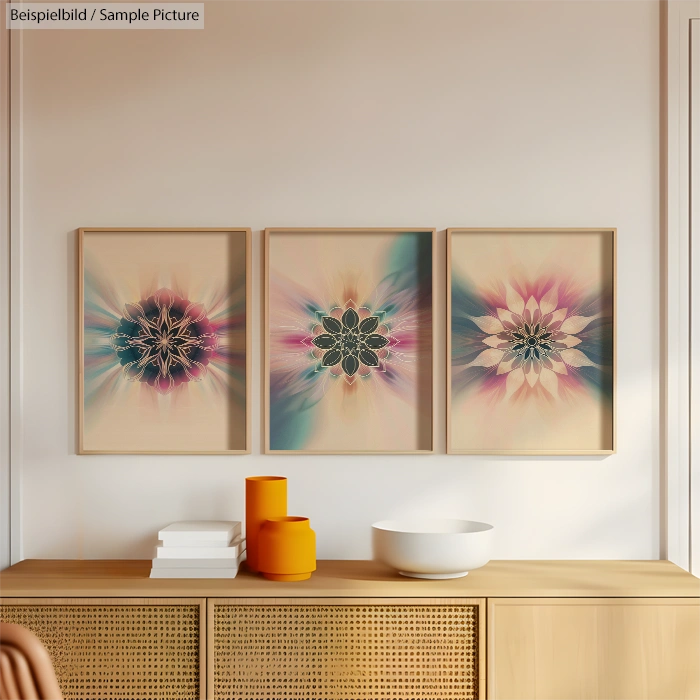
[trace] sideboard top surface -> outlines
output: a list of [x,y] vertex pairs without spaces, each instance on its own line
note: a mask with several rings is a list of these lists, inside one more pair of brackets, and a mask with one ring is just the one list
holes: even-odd
[[132,597],[147,598],[168,597],[313,598],[323,597],[342,598],[382,597],[433,598],[550,597],[700,597],[700,580],[667,561],[505,561],[493,561],[461,579],[429,581],[405,578],[373,561],[319,561],[317,570],[308,581],[288,583],[268,581],[243,569],[235,579],[149,579],[151,560],[30,560],[20,562],[0,573],[0,597]]

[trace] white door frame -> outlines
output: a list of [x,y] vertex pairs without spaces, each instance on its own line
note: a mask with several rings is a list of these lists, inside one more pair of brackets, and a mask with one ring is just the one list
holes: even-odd
[[[3,23],[0,30],[0,368],[0,569],[21,560],[21,494],[23,370],[22,347],[23,328],[22,279],[22,119],[22,30],[8,30]],[[0,0],[0,12],[5,16],[7,0]]]
[[12,565],[22,560],[22,536],[21,517],[22,495],[23,431],[24,362],[23,353],[24,308],[23,273],[24,268],[23,243],[23,70],[23,52],[24,30],[11,30],[10,35],[10,222],[10,293],[11,297],[10,318],[10,460],[11,500],[10,554]]
[[690,409],[691,425],[690,466],[690,571],[700,577],[700,17],[691,20],[690,43],[690,202],[691,260],[691,405]]
[[[700,17],[700,0],[670,0],[662,6],[662,87],[662,94],[665,98],[665,129],[662,123],[662,229],[666,242],[662,246],[662,289],[665,293],[662,308],[665,312],[663,334],[664,339],[661,372],[664,422],[662,426],[662,464],[665,472],[660,481],[667,489],[661,500],[662,515],[661,521],[666,527],[665,538],[662,534],[662,556],[690,571],[692,566],[697,574],[700,557],[691,562],[691,471],[695,473],[695,482],[700,481],[697,465],[691,466],[692,440],[696,442],[695,454],[700,454],[700,436],[691,433],[691,291],[690,146],[690,41],[691,21]],[[695,517],[696,542],[700,538]],[[700,375],[700,364],[696,364],[696,375]]]
[[[11,516],[10,443],[10,307],[10,204],[10,31],[4,27],[4,20],[0,33],[0,569],[7,567],[11,561]],[[6,2],[2,0],[0,10],[4,19]]]

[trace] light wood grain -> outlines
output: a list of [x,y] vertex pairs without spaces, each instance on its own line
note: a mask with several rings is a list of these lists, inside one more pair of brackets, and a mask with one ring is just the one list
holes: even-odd
[[[447,338],[446,343],[447,361],[446,414],[447,454],[502,455],[541,456],[549,455],[564,456],[586,456],[615,454],[617,441],[617,318],[617,228],[447,228],[447,259],[446,263],[447,297],[446,311],[447,315]],[[470,233],[520,233],[524,234],[533,233],[565,234],[576,233],[597,233],[610,236],[612,245],[613,285],[613,380],[612,443],[609,448],[587,450],[519,450],[479,449],[469,450],[452,448],[451,435],[451,389],[452,381],[451,368],[452,364],[451,351],[452,328],[451,323],[452,295],[452,236]]]
[[[171,605],[197,599],[201,612],[200,661],[210,666],[200,670],[211,686],[215,650],[206,642],[203,598],[207,598],[208,634],[211,638],[213,607],[220,603],[236,606],[244,613],[245,606],[330,606],[337,606],[378,605],[416,606],[473,604],[479,607],[479,696],[484,698],[484,682],[491,698],[597,698],[601,700],[643,698],[681,698],[700,697],[695,658],[700,658],[700,581],[668,561],[493,561],[462,579],[437,581],[407,579],[372,561],[319,561],[311,580],[293,583],[272,582],[242,570],[235,580],[148,579],[151,560],[98,561],[26,560],[0,573],[0,589],[4,606],[76,605],[141,605],[158,601]],[[248,654],[248,663],[257,664],[255,654]],[[487,597],[488,620],[482,615]],[[333,624],[341,620],[336,611]],[[378,654],[387,653],[380,644]]]
[[242,569],[234,580],[196,579],[148,579],[151,560],[82,561],[68,560],[25,560],[0,573],[0,593],[3,597],[26,596],[35,597],[66,596],[285,597],[667,597],[700,597],[700,580],[667,561],[493,561],[461,579],[434,581],[405,578],[375,561],[318,561],[316,571],[308,581],[286,583],[269,581]]
[[[180,227],[156,228],[80,228],[77,232],[77,250],[78,290],[77,298],[78,354],[76,360],[76,367],[78,404],[77,437],[77,454],[82,455],[113,454],[148,454],[169,455],[186,454],[209,455],[227,455],[250,454],[252,446],[251,398],[252,394],[252,251],[252,234],[250,228],[237,228],[215,227],[202,228]],[[83,448],[84,436],[84,246],[85,235],[92,233],[135,233],[133,232],[154,233],[237,233],[245,235],[246,301],[246,327],[245,331],[246,359],[246,370],[245,445],[243,449],[202,451],[184,450],[87,450]]]
[[[355,455],[372,454],[431,454],[435,452],[436,425],[437,420],[435,403],[437,375],[436,371],[437,361],[437,315],[436,281],[437,257],[436,228],[415,228],[268,228],[264,230],[263,250],[264,270],[263,335],[264,342],[263,361],[263,424],[264,428],[263,447],[264,454],[317,454],[332,455],[351,454]],[[431,432],[430,447],[426,449],[406,450],[376,450],[372,449],[342,450],[278,450],[270,448],[270,340],[269,325],[270,311],[269,306],[270,290],[270,241],[273,236],[282,234],[337,235],[396,233],[432,233],[432,266],[431,270],[432,280],[432,324],[431,335],[432,339],[431,360]]]
[[700,697],[700,601],[696,599],[542,599],[529,601],[521,599],[495,599],[488,602],[488,697],[492,700],[613,700],[641,700],[645,699],[696,700]]

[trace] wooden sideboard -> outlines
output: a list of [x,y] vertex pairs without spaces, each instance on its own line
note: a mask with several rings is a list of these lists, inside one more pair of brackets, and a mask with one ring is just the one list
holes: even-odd
[[438,581],[406,579],[376,563],[361,561],[321,561],[310,581],[290,583],[271,582],[243,571],[233,580],[148,579],[150,561],[88,561],[26,560],[0,573],[0,620],[19,623],[33,630],[49,648],[65,698],[93,699],[208,698],[219,700],[467,700],[472,698],[507,699],[700,699],[700,580],[666,561],[495,561],[461,579]]

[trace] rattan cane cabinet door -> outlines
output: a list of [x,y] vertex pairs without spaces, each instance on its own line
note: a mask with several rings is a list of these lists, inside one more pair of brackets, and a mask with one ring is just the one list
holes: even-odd
[[484,599],[299,599],[208,599],[208,696],[217,700],[470,700],[484,696],[482,651],[483,647]]
[[205,678],[202,670],[205,657],[205,635],[202,628],[205,618],[206,603],[204,599],[6,599],[0,605],[0,621],[21,625],[33,631],[48,649],[65,700],[193,700],[205,696]]

